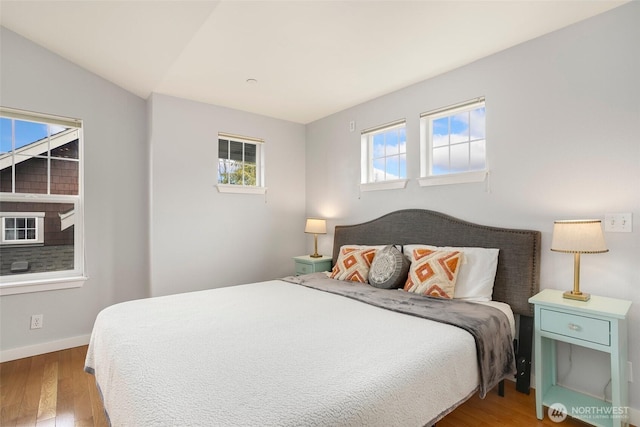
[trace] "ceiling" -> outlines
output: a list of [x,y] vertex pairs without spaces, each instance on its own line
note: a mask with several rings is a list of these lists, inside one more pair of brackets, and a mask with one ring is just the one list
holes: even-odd
[[145,99],[154,92],[232,108],[305,124],[339,111],[469,63],[486,56],[619,6],[627,1],[568,0],[494,1],[426,0],[422,1],[320,0],[273,1],[141,0],[118,1],[0,0],[0,23],[7,28]]

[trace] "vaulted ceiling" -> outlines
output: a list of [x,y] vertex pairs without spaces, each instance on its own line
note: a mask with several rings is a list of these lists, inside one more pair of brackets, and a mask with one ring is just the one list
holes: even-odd
[[117,1],[0,0],[0,23],[5,27],[143,98],[154,92],[242,110],[301,123],[307,123],[360,103],[464,65],[491,54],[609,10],[626,2],[589,0],[473,1],[436,0],[425,1],[315,0],[279,1],[135,0]]

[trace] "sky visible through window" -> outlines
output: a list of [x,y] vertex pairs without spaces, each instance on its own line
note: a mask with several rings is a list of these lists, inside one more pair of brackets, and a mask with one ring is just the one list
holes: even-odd
[[[61,126],[18,120],[14,120],[15,124],[15,148],[18,149],[48,136],[48,126],[52,136],[67,129]],[[0,154],[4,154],[12,151],[12,119],[2,117],[0,120]]]
[[432,175],[481,170],[486,168],[485,115],[485,106],[471,110],[462,112],[432,120]]
[[387,130],[373,135],[373,154],[372,158],[373,164],[374,182],[406,178],[406,129],[404,126]]

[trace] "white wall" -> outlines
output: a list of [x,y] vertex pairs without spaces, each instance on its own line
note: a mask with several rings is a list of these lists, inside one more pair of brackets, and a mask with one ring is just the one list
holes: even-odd
[[[221,107],[155,94],[150,98],[151,130],[150,136],[151,156],[151,291],[154,296],[271,279],[293,274],[294,266],[292,257],[305,253],[304,217],[305,205],[305,129],[302,125]],[[266,195],[225,194],[217,192],[217,137],[218,131],[265,139],[265,180],[268,190]]]
[[[489,225],[536,229],[542,232],[542,263],[541,280],[543,288],[572,289],[573,261],[570,255],[549,252],[553,220],[589,217],[602,218],[609,212],[632,212],[635,223],[633,233],[605,233],[610,253],[582,256],[581,290],[595,294],[631,300],[629,354],[635,370],[635,381],[630,388],[631,407],[640,409],[640,190],[640,25],[640,4],[634,2],[602,15],[478,61],[472,64],[314,122],[307,126],[307,211],[330,218],[329,225],[357,223],[397,209],[414,207],[436,210],[467,220]],[[480,183],[420,188],[415,180],[419,175],[419,113],[473,98],[486,95],[487,118],[486,129],[491,178],[487,183]],[[406,189],[359,193],[358,189],[360,162],[360,130],[406,117],[409,184]],[[606,359],[599,353],[573,348],[573,366],[569,369],[567,351],[560,352],[560,369],[567,384],[601,397],[609,376]],[[328,234],[318,243],[324,253],[330,253],[332,239]],[[349,123],[356,121],[356,132],[349,132]]]
[[[32,352],[43,352],[78,345],[88,340],[96,314],[103,308],[114,303],[147,296],[149,284],[148,269],[148,229],[147,225],[148,149],[146,142],[146,110],[145,101],[57,56],[2,27],[0,35],[0,101],[3,106],[84,119],[86,264],[89,279],[82,288],[6,296],[0,297],[0,349],[2,357],[19,356],[22,348]],[[44,314],[44,328],[37,330],[29,330],[31,314]]]
[[[610,253],[582,257],[582,289],[591,293],[633,300],[630,322],[630,357],[636,372],[630,395],[632,408],[640,409],[640,188],[639,41],[640,4],[633,2],[610,12],[305,126],[155,94],[148,103],[3,28],[0,34],[0,103],[6,106],[85,119],[86,248],[89,279],[84,288],[0,297],[0,350],[4,353],[20,348],[85,339],[99,310],[110,304],[131,299],[279,277],[292,272],[291,256],[311,251],[313,239],[302,233],[305,214],[328,217],[330,226],[371,219],[395,209],[414,207],[438,210],[471,221],[492,225],[533,228],[543,231],[542,287],[567,289],[572,285],[572,261],[564,255],[548,251],[553,219],[603,216],[607,212],[632,212],[636,223],[633,234],[606,234]],[[481,95],[486,96],[489,160],[492,173],[489,183],[423,188],[418,187],[418,113]],[[407,119],[410,182],[406,190],[359,193],[359,132],[349,132],[349,121],[355,120],[358,130],[403,117]],[[216,132],[222,131],[267,139],[267,197],[216,193],[215,184]],[[608,378],[601,356],[574,349],[572,369],[568,369],[566,350],[560,356],[567,383],[599,396]],[[41,330],[29,331],[29,315],[43,312],[46,326]],[[318,237],[321,252],[330,254],[332,235]]]

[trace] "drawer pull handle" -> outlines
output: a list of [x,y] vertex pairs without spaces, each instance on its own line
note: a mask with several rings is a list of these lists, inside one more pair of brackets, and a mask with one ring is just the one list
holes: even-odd
[[575,331],[580,331],[582,328],[578,325],[571,323],[569,323],[568,326],[570,330]]

